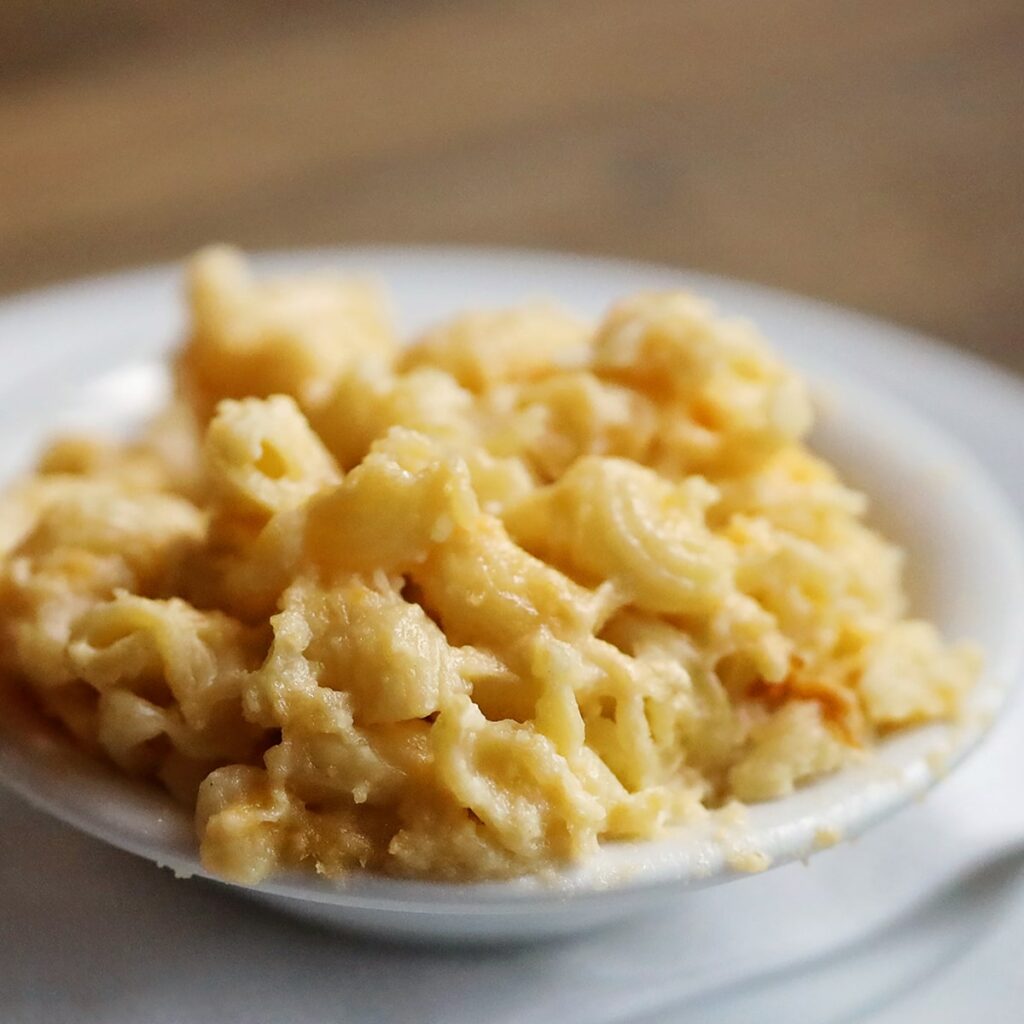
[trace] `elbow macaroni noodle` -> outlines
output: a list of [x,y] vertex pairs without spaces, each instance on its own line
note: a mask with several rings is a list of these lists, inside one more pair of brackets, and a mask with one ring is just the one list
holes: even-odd
[[546,305],[458,316],[402,349],[372,288],[323,276],[258,283],[231,249],[204,250],[190,264],[191,331],[176,366],[178,400],[137,441],[118,447],[78,438],[55,443],[0,508],[0,612],[5,668],[81,741],[129,773],[156,779],[194,810],[204,864],[224,877],[252,884],[283,867],[306,864],[331,877],[357,867],[428,878],[508,877],[587,856],[601,840],[651,837],[666,825],[693,821],[724,802],[768,800],[841,765],[888,730],[955,714],[978,668],[971,648],[944,646],[931,625],[905,618],[900,552],[863,524],[865,502],[803,445],[813,414],[804,388],[747,325],[723,319],[689,293],[642,294],[616,304],[596,328]]

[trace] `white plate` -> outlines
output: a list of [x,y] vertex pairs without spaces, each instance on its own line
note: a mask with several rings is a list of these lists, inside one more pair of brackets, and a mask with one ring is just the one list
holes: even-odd
[[[989,662],[966,725],[923,728],[885,742],[876,761],[822,781],[787,799],[754,807],[746,828],[722,835],[719,823],[676,831],[657,843],[608,845],[597,859],[563,874],[556,889],[531,881],[456,887],[356,876],[342,886],[297,873],[245,892],[307,916],[391,935],[507,939],[578,930],[662,900],[664,888],[694,888],[734,877],[729,855],[746,849],[766,852],[776,864],[813,853],[816,835],[822,828],[852,836],[922,792],[975,744],[1020,668],[1022,637],[1015,625],[1024,607],[1024,558],[1014,515],[974,461],[959,445],[886,396],[857,383],[849,372],[848,338],[873,330],[863,322],[809,305],[792,314],[791,300],[740,286],[665,270],[546,256],[421,250],[353,250],[272,257],[274,269],[331,264],[378,276],[391,287],[408,330],[470,304],[491,305],[543,294],[595,315],[625,290],[688,284],[719,300],[724,310],[752,315],[789,359],[810,373],[827,399],[816,443],[877,500],[876,516],[910,550],[917,609],[937,621],[950,636],[973,636],[985,646]],[[12,301],[0,315],[0,345],[8,337],[37,341],[14,358],[0,421],[4,470],[23,464],[58,414],[61,424],[120,427],[150,410],[164,389],[153,359],[164,356],[180,328],[175,268],[88,282]],[[0,777],[30,800],[85,831],[186,874],[200,874],[189,824],[160,794],[129,782],[85,758],[50,730],[25,728],[14,707],[4,718]]]

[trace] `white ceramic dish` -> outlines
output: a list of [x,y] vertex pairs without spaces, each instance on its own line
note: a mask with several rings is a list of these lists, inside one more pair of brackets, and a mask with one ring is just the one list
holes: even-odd
[[[1014,513],[969,454],[952,440],[891,399],[854,381],[840,366],[825,316],[817,334],[772,336],[772,341],[815,379],[823,410],[814,443],[875,499],[874,520],[909,549],[914,609],[938,622],[949,636],[971,636],[987,650],[986,670],[965,723],[914,730],[885,742],[871,761],[804,789],[787,799],[752,807],[742,828],[718,821],[677,831],[654,843],[608,845],[596,859],[544,883],[529,879],[497,884],[450,885],[354,876],[341,886],[299,873],[241,892],[317,920],[397,937],[512,940],[581,930],[658,902],[666,888],[693,888],[733,879],[736,855],[757,851],[777,864],[812,854],[825,836],[851,837],[922,793],[975,745],[1002,704],[1021,666],[1024,637],[1016,626],[1024,609],[1024,551]],[[179,323],[175,269],[165,268],[59,288],[12,302],[0,320],[0,340],[15,331],[27,341],[52,345],[46,357],[12,361],[0,417],[0,471],[13,472],[56,424],[122,429],[156,406],[166,385],[157,361],[174,342]],[[422,250],[354,250],[275,257],[266,261],[279,266],[340,265],[379,277],[391,286],[407,328],[468,305],[500,303],[544,293],[591,314],[627,288],[691,284],[730,307],[751,313],[750,290],[657,268],[634,268],[546,256]],[[130,782],[81,754],[15,698],[0,719],[0,781],[75,827],[186,875],[201,875],[189,822],[160,792]]]

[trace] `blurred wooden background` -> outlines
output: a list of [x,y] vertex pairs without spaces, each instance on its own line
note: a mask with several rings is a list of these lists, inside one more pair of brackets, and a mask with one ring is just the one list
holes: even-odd
[[207,240],[224,239],[255,247],[362,241],[447,241],[549,247],[664,261],[761,281],[851,305],[914,325],[1024,369],[1024,3],[1020,0],[381,0],[206,0],[5,0],[0,6],[0,291],[7,292],[79,274],[178,256]]

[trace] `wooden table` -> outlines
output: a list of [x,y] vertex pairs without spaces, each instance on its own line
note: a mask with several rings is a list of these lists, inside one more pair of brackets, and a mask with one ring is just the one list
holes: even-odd
[[6,0],[0,7],[0,291],[13,291],[74,275],[179,256],[205,241],[224,238],[251,247],[368,241],[445,241],[549,247],[657,260],[748,278],[834,300],[911,324],[1024,370],[1024,4],[1019,0],[441,0],[356,2],[243,0]]

